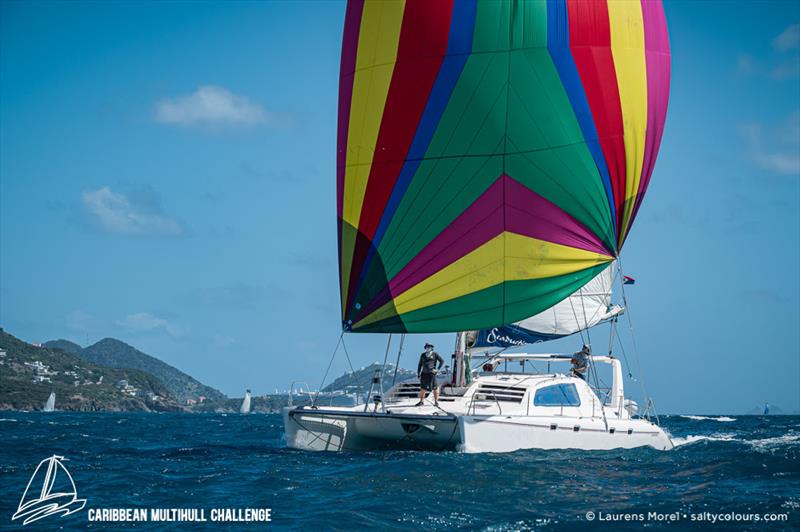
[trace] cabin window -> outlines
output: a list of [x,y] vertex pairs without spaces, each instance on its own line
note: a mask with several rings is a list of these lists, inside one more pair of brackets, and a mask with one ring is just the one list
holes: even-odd
[[574,384],[560,384],[543,387],[537,390],[534,396],[534,406],[580,406],[580,399],[576,388]]

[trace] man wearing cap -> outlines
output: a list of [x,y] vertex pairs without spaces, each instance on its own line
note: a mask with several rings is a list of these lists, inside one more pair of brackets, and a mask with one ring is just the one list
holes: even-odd
[[584,344],[581,351],[574,353],[571,360],[572,366],[571,371],[573,375],[583,380],[586,380],[585,374],[588,368],[588,358],[591,352],[589,345]]
[[438,400],[439,392],[436,380],[436,374],[440,370],[444,363],[444,359],[439,354],[433,350],[434,346],[429,343],[425,343],[425,350],[420,356],[417,373],[420,380],[420,385],[419,402],[414,406],[423,406],[426,394],[432,391],[434,395],[434,404],[438,407]]

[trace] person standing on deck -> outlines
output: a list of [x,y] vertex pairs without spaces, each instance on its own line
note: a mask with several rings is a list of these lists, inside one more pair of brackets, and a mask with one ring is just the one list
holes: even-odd
[[432,391],[434,395],[434,402],[435,406],[439,406],[438,401],[439,391],[436,380],[436,375],[442,367],[444,363],[444,359],[439,354],[433,350],[434,346],[429,343],[425,343],[425,350],[420,356],[417,373],[420,380],[420,385],[419,402],[414,406],[423,406],[426,394]]

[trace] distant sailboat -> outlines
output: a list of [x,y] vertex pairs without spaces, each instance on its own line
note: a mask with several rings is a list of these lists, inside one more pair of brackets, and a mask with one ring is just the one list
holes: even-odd
[[765,403],[763,413],[763,415],[768,415],[769,413],[769,403]]
[[246,414],[250,413],[251,405],[251,390],[247,389],[243,401],[240,408],[240,414]]
[[17,510],[12,517],[12,521],[23,517],[23,526],[48,516],[60,514],[64,516],[80,511],[85,506],[86,499],[77,499],[77,490],[70,474],[62,462],[64,457],[54,455],[41,461],[37,467],[26,488]]
[[55,399],[56,397],[54,392],[51,392],[51,393],[48,398],[44,405],[43,410],[45,412],[52,412],[54,411],[55,403]]

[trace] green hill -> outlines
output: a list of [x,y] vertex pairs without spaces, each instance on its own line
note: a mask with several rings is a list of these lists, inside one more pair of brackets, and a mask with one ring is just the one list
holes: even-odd
[[114,368],[139,370],[147,373],[159,380],[170,393],[174,397],[183,405],[190,399],[197,400],[201,396],[212,402],[224,401],[227,397],[218,390],[205,385],[174,367],[156,358],[144,353],[124,342],[111,338],[106,338],[86,348],[81,348],[77,344],[64,340],[47,341],[46,346],[52,346],[67,352],[71,352],[85,361]]
[[56,392],[56,409],[76,411],[178,411],[182,408],[160,380],[142,371],[134,369],[117,369],[94,364],[64,350],[29,344],[0,329],[0,409],[40,410],[51,392]]
[[[380,370],[382,365],[378,363],[374,363],[359,369],[354,372],[348,372],[334,380],[331,384],[323,388],[323,392],[340,391],[346,391],[352,393],[365,393],[369,390],[372,378],[376,370]],[[383,375],[383,384],[384,390],[388,390],[391,385],[394,374],[394,365],[388,364]],[[416,373],[406,369],[398,368],[397,375],[397,382],[407,379],[416,377]]]
[[57,340],[45,342],[44,346],[50,349],[63,351],[67,353],[75,355],[79,354],[82,350],[81,346],[73,342],[62,339]]

